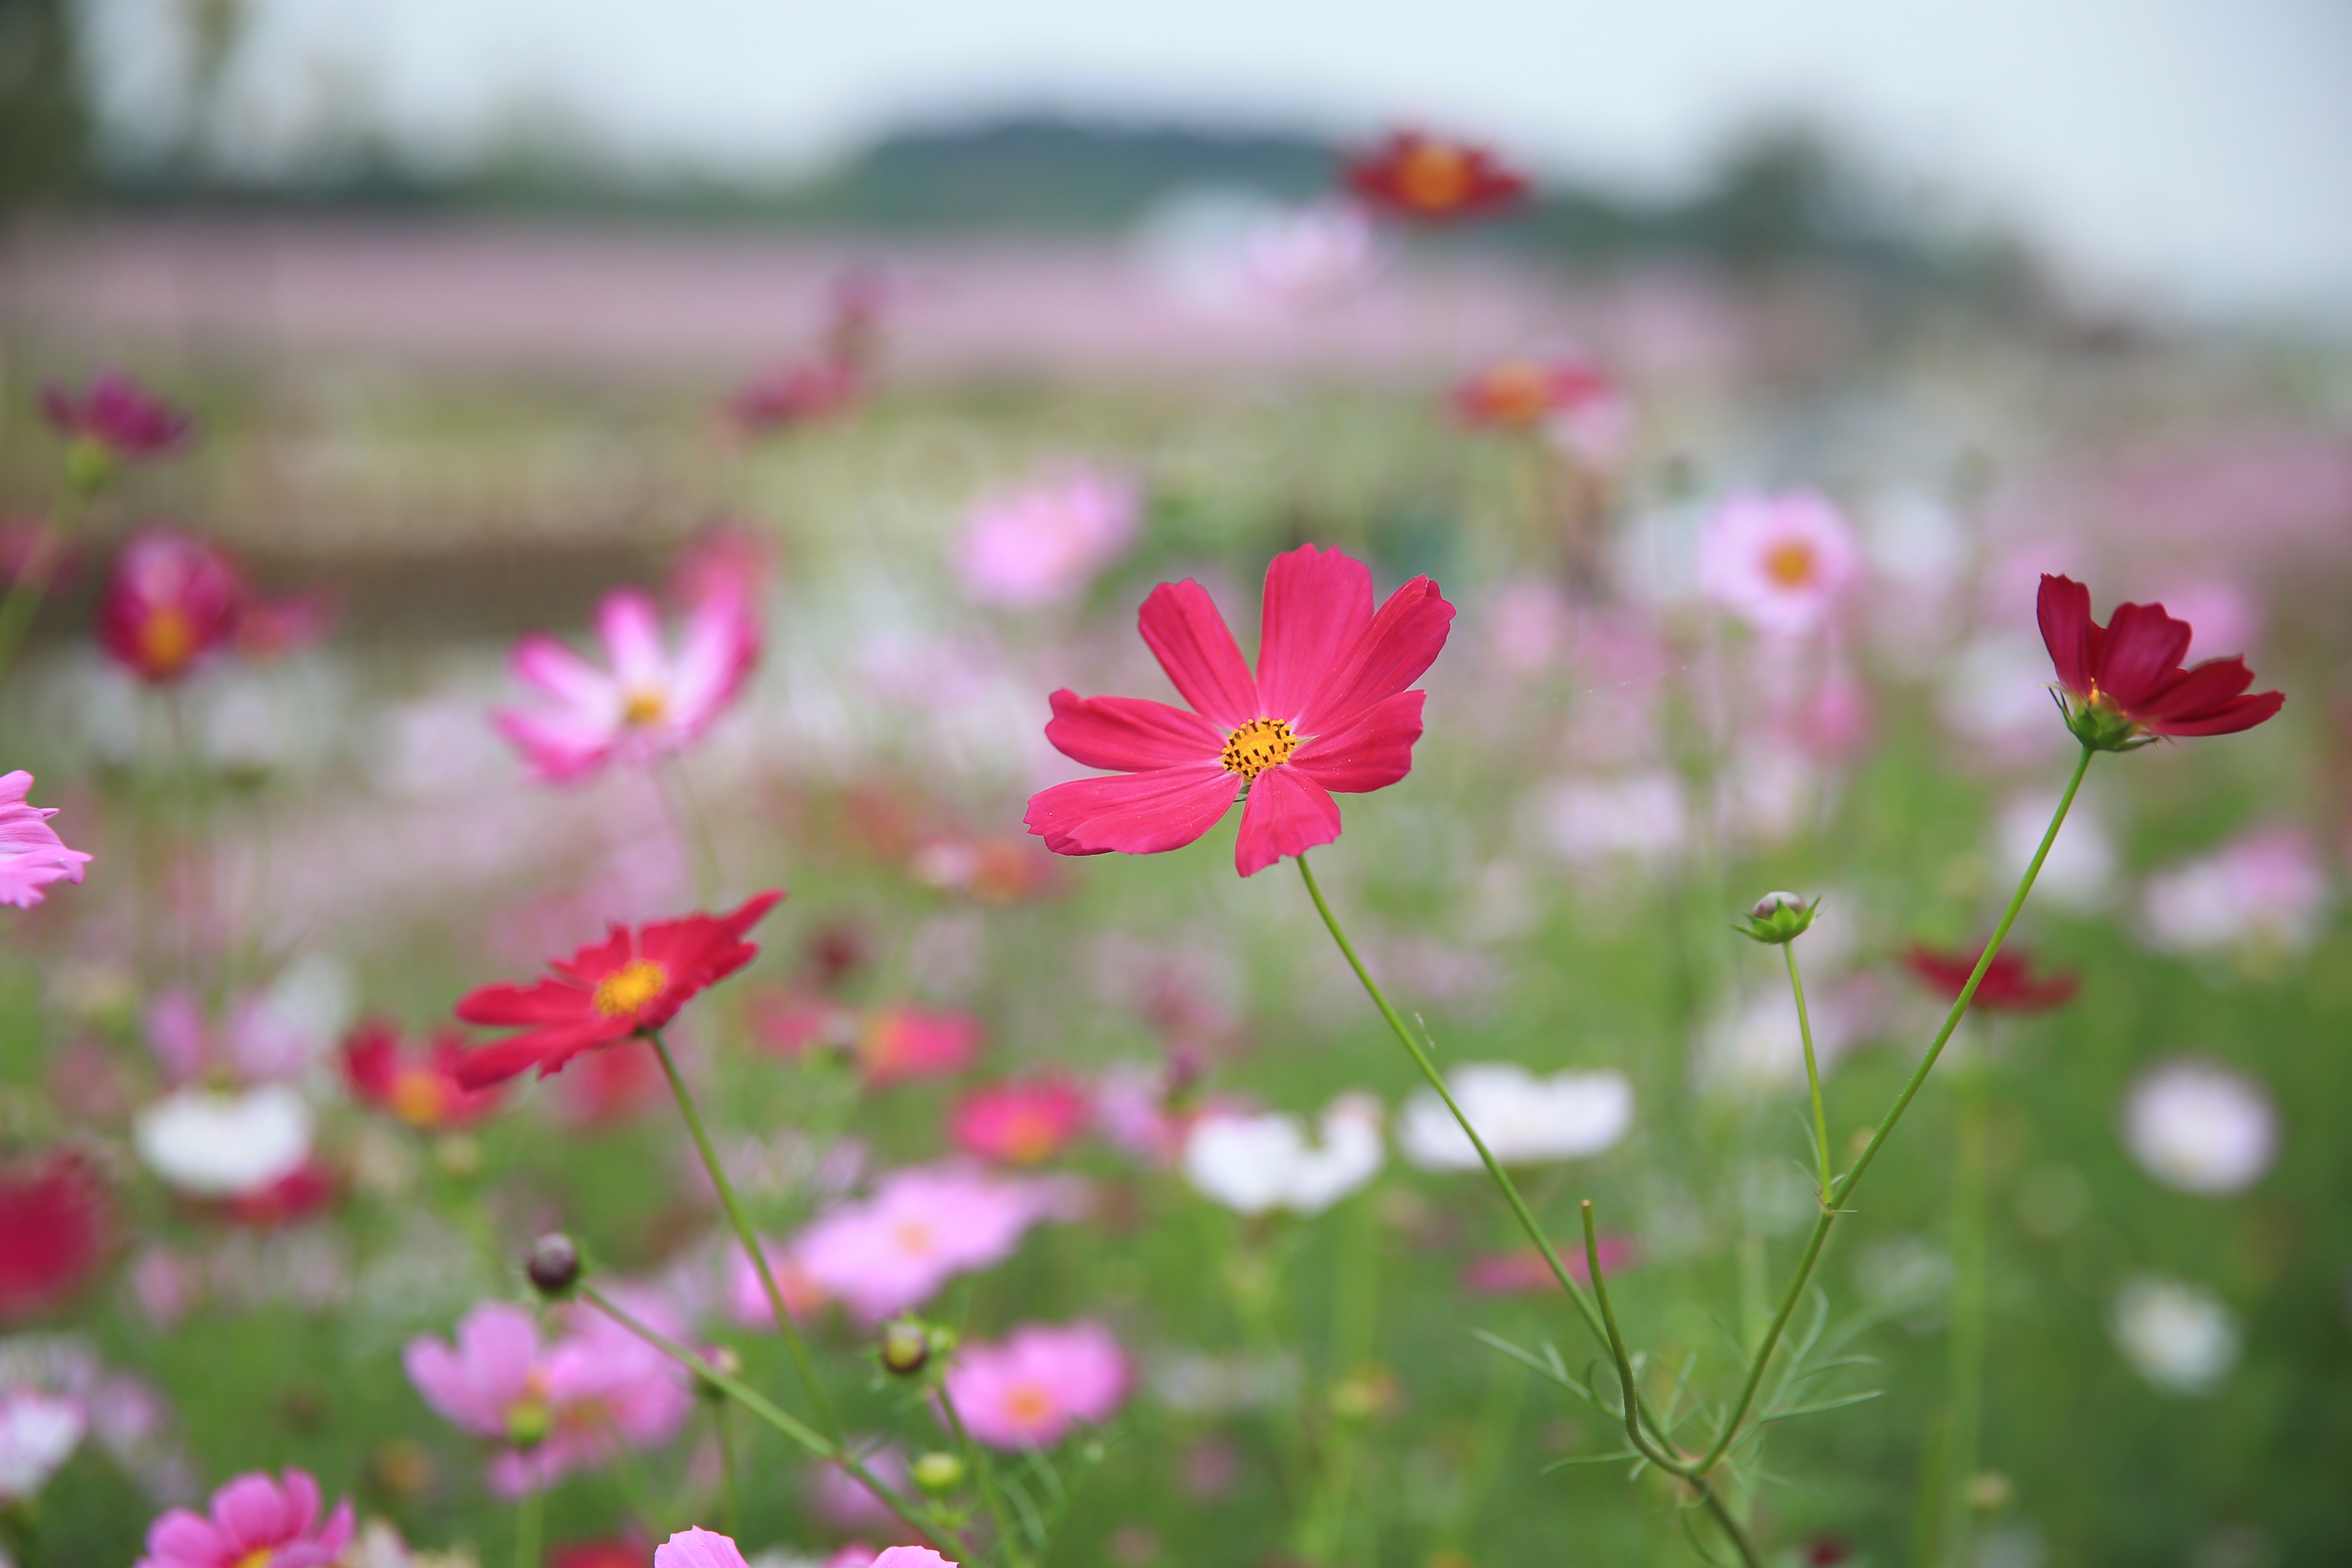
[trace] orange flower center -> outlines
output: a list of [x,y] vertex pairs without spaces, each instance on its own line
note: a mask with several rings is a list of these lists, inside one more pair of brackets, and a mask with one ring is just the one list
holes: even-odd
[[627,726],[641,728],[658,724],[666,717],[667,703],[667,696],[658,689],[638,688],[628,691],[625,698],[622,714],[623,722]]
[[929,1225],[919,1220],[904,1220],[893,1227],[892,1236],[908,1253],[918,1256],[927,1255],[932,1250],[934,1242],[933,1231]]
[[1547,412],[1551,402],[1549,380],[1539,366],[1523,363],[1513,363],[1496,367],[1489,373],[1481,390],[1487,416],[1498,423],[1517,425],[1532,424]]
[[639,958],[604,978],[596,986],[592,1000],[596,1010],[607,1017],[617,1018],[634,1014],[661,994],[669,982],[667,971],[661,964]]
[[138,647],[142,663],[151,674],[167,676],[179,671],[196,652],[197,639],[195,625],[186,612],[175,606],[165,605],[153,609],[139,630]]
[[265,1546],[254,1549],[236,1560],[229,1568],[268,1568],[276,1554],[276,1548]]
[[1033,1163],[1045,1160],[1055,1152],[1060,1142],[1060,1130],[1055,1119],[1043,1110],[1033,1107],[1023,1107],[1009,1113],[1002,1129],[1002,1145],[1004,1155],[1014,1163]]
[[429,1128],[438,1124],[446,1110],[446,1097],[442,1080],[433,1072],[415,1068],[400,1071],[394,1083],[390,1097],[390,1107],[396,1117],[414,1127]]
[[1814,579],[1818,560],[1817,552],[1810,542],[1798,540],[1787,540],[1775,544],[1765,552],[1763,563],[1765,575],[1780,587],[1794,588],[1804,586]]
[[1404,153],[1396,174],[1397,189],[1408,204],[1423,211],[1444,212],[1461,205],[1470,195],[1474,182],[1470,157],[1462,148],[1441,142],[1418,142]]
[[1229,772],[1240,774],[1245,783],[1253,780],[1265,770],[1284,763],[1300,742],[1286,721],[1260,717],[1231,732],[1221,755],[1222,765]]
[[1036,1426],[1047,1421],[1055,1414],[1055,1402],[1048,1391],[1035,1384],[1023,1384],[1013,1388],[1005,1396],[1004,1412],[1012,1420],[1024,1426]]

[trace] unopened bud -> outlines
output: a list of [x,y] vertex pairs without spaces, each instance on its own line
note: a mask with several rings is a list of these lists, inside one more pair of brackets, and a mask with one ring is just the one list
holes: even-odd
[[543,1295],[557,1297],[568,1294],[577,1283],[583,1271],[579,1248],[570,1237],[560,1231],[543,1234],[531,1244],[526,1258],[526,1274],[534,1287]]
[[1787,943],[1811,927],[1821,900],[1807,904],[1795,893],[1776,891],[1767,894],[1751,907],[1745,922],[1732,928],[1756,941],[1769,944]]
[[898,1376],[911,1376],[920,1372],[930,1360],[932,1347],[929,1337],[920,1323],[901,1321],[887,1325],[881,1336],[878,1350],[879,1360],[885,1370]]
[[922,1490],[935,1494],[950,1491],[961,1484],[965,1472],[963,1461],[955,1454],[940,1449],[921,1454],[910,1467],[911,1477]]

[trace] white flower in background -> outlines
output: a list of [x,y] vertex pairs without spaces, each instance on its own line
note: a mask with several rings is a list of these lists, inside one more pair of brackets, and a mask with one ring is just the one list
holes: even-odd
[[1670,860],[1680,853],[1689,834],[1689,817],[1680,780],[1663,771],[1612,780],[1578,780],[1562,784],[1538,805],[1540,826],[1555,851],[1573,864],[1585,865],[1622,858],[1644,864]]
[[2073,743],[2052,701],[2049,689],[2052,674],[2050,656],[2040,639],[2001,632],[1984,635],[1966,645],[1943,676],[1938,707],[1946,723],[1961,738],[1979,742],[2013,756],[2032,749],[2054,751]]
[[[1791,995],[1784,989],[1765,989],[1741,999],[1716,1016],[1700,1036],[1696,1076],[1703,1088],[1771,1093],[1805,1081],[1802,1034]],[[1852,1043],[1853,1035],[1824,961],[1807,952],[1808,1000],[1818,1068],[1826,1075]]]
[[2256,1183],[2275,1158],[2279,1139],[2278,1121],[2271,1095],[2254,1079],[2215,1063],[2186,1059],[2160,1066],[2142,1075],[2128,1090],[2124,1111],[2124,1139],[2136,1160],[2156,1180],[2188,1192],[2216,1195],[2234,1194]]
[[2305,951],[2319,935],[2331,899],[2323,857],[2305,833],[2290,826],[2273,826],[2243,835],[2212,854],[2148,878],[2141,895],[2141,921],[2150,944],[2165,952],[2191,953],[2236,950],[2256,953]]
[[[2079,795],[2036,880],[2034,900],[2078,910],[2096,908],[2106,900],[2114,881],[2116,858],[2112,844],[2090,802]],[[2048,827],[2060,796],[2056,792],[2022,795],[2003,805],[1996,822],[1993,846],[1996,877],[2005,891],[2023,874]]]
[[199,1197],[230,1197],[258,1191],[292,1173],[305,1163],[310,1152],[314,1124],[312,1110],[297,1091],[279,1083],[240,1091],[220,1092],[198,1087],[184,1088],[142,1109],[133,1121],[133,1142],[141,1160],[173,1187]]
[[1181,1167],[1187,1179],[1198,1191],[1235,1212],[1254,1215],[1278,1209],[1303,1215],[1317,1215],[1368,1184],[1385,1162],[1381,1106],[1368,1094],[1341,1095],[1324,1113],[1318,1124],[1319,1143],[1310,1143],[1299,1119],[1286,1115],[1211,1111],[1193,1125],[1185,1142]]
[[1698,542],[1698,570],[1701,591],[1759,630],[1782,635],[1804,634],[1821,623],[1860,574],[1864,560],[1856,533],[1835,505],[1816,491],[1795,490],[1769,495],[1749,493],[1728,496],[1715,510]]
[[0,1390],[0,1506],[35,1498],[79,1445],[87,1428],[87,1415],[79,1401],[34,1388],[20,1387]]
[[[1515,1063],[1480,1063],[1463,1066],[1445,1075],[1455,1100],[1496,1159],[1507,1164],[1539,1163],[1593,1155],[1617,1143],[1632,1126],[1634,1092],[1625,1075],[1613,1069],[1564,1071],[1545,1079]],[[1399,1142],[1408,1160],[1428,1170],[1473,1170],[1482,1164],[1474,1145],[1433,1091],[1423,1088],[1407,1100],[1400,1120]]]
[[2142,1274],[2126,1280],[2117,1293],[2110,1316],[2110,1328],[2120,1348],[2143,1377],[2160,1389],[2181,1394],[2204,1394],[2216,1388],[2236,1363],[2241,1350],[2241,1332],[2234,1316],[2219,1299],[2200,1286]]
[[1363,212],[1349,204],[1327,201],[1264,213],[1249,224],[1242,237],[1236,261],[1240,288],[1250,297],[1289,307],[1309,307],[1331,301],[1359,288],[1375,273],[1382,258],[1376,231]]

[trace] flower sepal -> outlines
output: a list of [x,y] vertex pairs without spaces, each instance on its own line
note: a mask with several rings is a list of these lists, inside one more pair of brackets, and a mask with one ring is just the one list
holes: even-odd
[[2053,688],[2052,693],[2068,729],[2084,746],[2091,751],[2124,752],[2154,743],[2158,738],[2102,697],[2084,701],[2074,699]]
[[1743,922],[1733,925],[1734,930],[1761,943],[1776,945],[1789,943],[1810,928],[1822,900],[1818,899],[1804,904],[1795,893],[1774,891],[1764,896],[1748,911]]

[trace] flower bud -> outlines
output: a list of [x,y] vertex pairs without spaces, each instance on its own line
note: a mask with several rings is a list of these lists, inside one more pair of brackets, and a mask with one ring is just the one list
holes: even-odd
[[922,1490],[935,1494],[950,1491],[961,1484],[965,1472],[963,1461],[954,1453],[935,1449],[919,1456],[910,1467],[911,1477]]
[[1758,942],[1769,944],[1780,944],[1790,942],[1811,927],[1821,900],[1806,904],[1794,893],[1776,891],[1767,894],[1751,907],[1745,922],[1732,928]]
[[878,1355],[883,1368],[896,1376],[912,1376],[922,1371],[932,1356],[930,1340],[920,1322],[900,1321],[886,1326],[879,1340]]
[[[706,1346],[700,1352],[702,1361],[710,1373],[730,1379],[740,1379],[742,1370],[741,1358],[730,1348],[723,1345]],[[698,1373],[694,1380],[697,1393],[715,1404],[723,1402],[728,1396],[726,1391],[710,1376]]]
[[577,1245],[563,1232],[549,1232],[533,1240],[526,1258],[525,1271],[532,1285],[544,1296],[558,1297],[568,1295],[582,1276],[583,1265]]

